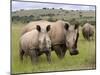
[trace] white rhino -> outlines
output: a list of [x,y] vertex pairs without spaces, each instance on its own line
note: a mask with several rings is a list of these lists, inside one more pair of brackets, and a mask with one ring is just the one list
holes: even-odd
[[87,23],[85,24],[84,25],[82,29],[82,33],[85,39],[90,40],[91,36],[93,40],[94,32],[94,26],[88,23]]
[[36,62],[38,60],[38,56],[42,53],[45,53],[47,57],[48,62],[50,63],[51,59],[50,57],[51,55],[51,41],[49,37],[48,32],[50,29],[50,25],[49,25],[44,29],[43,29],[38,25],[36,25],[36,29],[34,29],[30,31],[23,34],[20,39],[20,59],[23,60],[23,56],[25,55],[29,55],[33,63],[34,60]]

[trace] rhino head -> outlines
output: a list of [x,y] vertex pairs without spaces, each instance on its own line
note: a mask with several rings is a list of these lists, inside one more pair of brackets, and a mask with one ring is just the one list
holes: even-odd
[[79,28],[78,30],[79,26],[78,24],[73,25],[75,26],[70,25],[70,26],[67,24],[65,24],[66,34],[66,46],[68,49],[70,53],[70,55],[77,55],[79,52],[77,48],[77,44],[79,36]]

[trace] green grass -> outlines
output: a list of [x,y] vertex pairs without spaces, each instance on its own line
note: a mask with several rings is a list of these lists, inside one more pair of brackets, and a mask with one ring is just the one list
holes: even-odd
[[72,57],[69,53],[69,51],[67,51],[65,56],[63,60],[58,59],[58,58],[55,53],[56,52],[52,52],[52,57],[51,55],[52,62],[53,63],[49,64],[46,59],[46,56],[44,55],[40,56],[38,64],[33,64],[32,66],[32,64],[29,57],[25,58],[24,59],[23,64],[19,59],[19,41],[21,28],[24,26],[20,24],[18,25],[12,25],[12,62],[11,60],[12,64],[12,73],[24,73],[35,72],[39,72],[54,71],[68,70],[72,70],[87,69],[95,69],[95,64],[96,66],[95,61],[96,63],[95,58],[95,40],[91,41],[90,42],[84,39],[81,32],[80,33],[78,44],[79,55],[73,56]]

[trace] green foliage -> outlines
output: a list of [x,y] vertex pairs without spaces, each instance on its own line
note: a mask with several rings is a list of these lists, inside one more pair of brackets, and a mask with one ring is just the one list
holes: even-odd
[[[80,23],[80,25],[83,25],[85,21],[86,23],[87,19],[89,21],[94,25],[95,25],[95,12],[93,11],[89,11],[75,10],[65,10],[62,8],[57,9],[55,8],[50,8],[52,9],[48,8],[44,8],[42,9],[25,10],[12,12],[12,22],[27,23],[30,21],[33,21],[42,20],[40,19],[44,20],[48,20],[52,21],[61,20],[72,22],[73,25],[74,23],[73,19],[74,19]],[[52,19],[54,20],[51,20]]]
[[41,20],[41,18],[39,16],[35,17],[32,15],[28,16],[20,16],[22,17],[18,16],[13,16],[12,18],[12,22],[14,22],[14,23],[18,22],[21,23],[19,22],[23,23],[27,23],[34,20],[34,21]]
[[52,17],[50,17],[49,16],[48,21],[53,22],[57,21],[58,20]]
[[88,69],[95,69],[96,64],[95,61],[96,63],[95,58],[96,58],[95,55],[95,51],[96,49],[95,44],[95,40],[91,41],[90,42],[84,39],[82,35],[81,30],[80,31],[79,39],[78,44],[79,55],[73,56],[72,57],[69,53],[69,51],[67,51],[65,56],[63,60],[58,59],[58,58],[55,53],[56,52],[52,52],[52,57],[51,55],[52,63],[50,64],[49,65],[46,59],[45,55],[40,56],[39,61],[37,64],[33,64],[32,66],[32,64],[29,57],[23,59],[25,60],[22,63],[19,59],[19,43],[20,33],[22,32],[20,32],[24,24],[21,24],[17,25],[13,24],[12,27],[12,51],[11,49],[12,53],[11,51],[12,58],[11,62],[12,68],[12,73],[25,73],[34,72],[32,73],[36,72],[40,72],[55,71],[70,70]]
[[76,23],[76,19],[74,18],[73,18],[70,20],[68,21],[72,24],[70,25],[74,25]]

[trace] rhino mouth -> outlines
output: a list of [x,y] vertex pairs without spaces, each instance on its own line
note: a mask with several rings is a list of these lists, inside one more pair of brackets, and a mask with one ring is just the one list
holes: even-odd
[[75,49],[76,50],[72,50],[70,53],[70,55],[78,55],[79,53],[79,51]]

